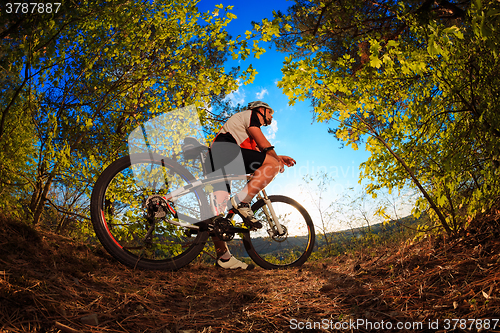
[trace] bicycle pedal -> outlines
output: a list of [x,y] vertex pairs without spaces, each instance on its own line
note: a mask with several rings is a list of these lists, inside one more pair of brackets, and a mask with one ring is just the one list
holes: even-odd
[[232,227],[228,229],[229,232],[240,233],[248,232],[252,230],[247,228],[238,227],[234,226],[236,227]]
[[254,222],[252,222],[246,219],[244,219],[244,224],[252,231],[254,231],[262,228],[263,226],[261,222],[260,221]]

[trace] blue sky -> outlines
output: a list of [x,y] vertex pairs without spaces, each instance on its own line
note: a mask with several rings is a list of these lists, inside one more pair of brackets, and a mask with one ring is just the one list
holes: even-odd
[[[268,103],[275,111],[274,117],[275,122],[267,128],[263,127],[263,131],[276,148],[278,154],[291,156],[297,161],[297,165],[281,173],[267,189],[269,194],[281,194],[289,196],[301,202],[312,215],[316,215],[316,209],[310,200],[301,194],[299,185],[303,183],[302,177],[306,175],[313,176],[319,171],[326,171],[335,179],[326,197],[326,201],[336,200],[347,195],[349,187],[354,187],[356,192],[362,192],[362,187],[358,184],[359,176],[359,165],[370,156],[360,144],[360,149],[356,151],[348,147],[340,149],[341,145],[333,135],[328,133],[328,128],[338,126],[333,120],[330,124],[313,122],[312,110],[308,101],[289,106],[288,99],[276,85],[282,76],[281,69],[285,55],[268,49],[259,59],[251,58],[240,64],[244,70],[250,62],[258,73],[253,83],[242,87],[227,97],[236,103],[245,104],[254,100],[262,100]],[[201,11],[211,11],[219,4],[234,6],[232,12],[238,17],[229,24],[227,29],[232,36],[243,35],[246,30],[250,30],[252,21],[258,22],[265,18],[272,18],[272,10],[286,12],[287,8],[292,5],[294,1],[265,1],[259,0],[248,2],[229,0],[200,0],[199,7]],[[334,229],[344,229],[344,226],[334,226]],[[229,61],[228,66],[236,65]]]

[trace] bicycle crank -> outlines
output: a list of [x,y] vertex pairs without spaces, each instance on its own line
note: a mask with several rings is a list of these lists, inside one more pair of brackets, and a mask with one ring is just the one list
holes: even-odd
[[233,239],[236,233],[248,233],[250,230],[246,228],[242,228],[237,226],[234,226],[230,220],[221,216],[217,216],[212,218],[209,227],[210,232],[214,235],[220,239],[224,241],[229,241]]
[[234,227],[231,222],[231,221],[227,219],[220,216],[218,216],[214,218],[213,230],[212,231],[215,235],[215,236],[221,240],[225,241],[229,241],[233,239],[234,238],[235,232],[232,230]]

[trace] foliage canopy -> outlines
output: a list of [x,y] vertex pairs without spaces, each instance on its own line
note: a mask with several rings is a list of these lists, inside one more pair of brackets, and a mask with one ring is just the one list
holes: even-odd
[[462,1],[371,1],[357,0],[349,2],[316,0],[312,1],[297,0],[287,13],[275,13],[273,20],[255,26],[255,31],[275,35],[275,45],[288,54],[283,69],[283,77],[279,85],[292,102],[310,99],[318,121],[338,120],[340,126],[330,131],[355,150],[361,141],[372,155],[363,163],[361,177],[370,180],[366,190],[374,196],[379,189],[402,190],[407,186],[417,188],[423,193],[414,210],[416,215],[430,207],[432,215],[448,233],[454,233],[464,227],[469,217],[490,207],[499,195],[500,122],[499,101],[499,22],[500,6],[497,1],[488,0]]
[[255,73],[253,68],[225,70],[225,62],[228,57],[235,59],[244,58],[251,53],[245,38],[229,36],[224,27],[236,16],[230,12],[230,7],[217,6],[212,12],[200,13],[196,1],[187,0],[179,1],[166,0],[133,2],[124,0],[92,1],[65,1],[57,13],[0,13],[3,22],[0,28],[0,75],[2,94],[0,101],[0,129],[2,192],[13,194],[14,181],[22,193],[16,193],[20,205],[28,206],[34,222],[38,222],[47,202],[64,215],[57,227],[62,228],[69,216],[88,218],[88,200],[90,188],[103,167],[126,152],[126,136],[134,128],[154,116],[172,109],[189,105],[200,107],[204,121],[209,122],[212,115],[206,111],[225,107],[223,99],[241,83],[251,82]]

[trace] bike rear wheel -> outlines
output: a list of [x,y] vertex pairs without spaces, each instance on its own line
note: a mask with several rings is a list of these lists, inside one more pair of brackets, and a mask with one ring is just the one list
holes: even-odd
[[252,205],[252,209],[257,219],[263,223],[263,228],[243,234],[243,239],[244,245],[248,254],[256,264],[266,269],[275,269],[301,266],[309,257],[313,250],[315,239],[315,235],[314,226],[311,218],[307,211],[296,201],[286,196],[273,195],[269,197],[280,224],[284,229],[284,234],[271,236],[272,232],[265,210],[266,205],[263,199],[259,200]]
[[156,195],[163,196],[177,189],[191,184],[195,179],[190,172],[175,161],[156,154],[143,153],[123,157],[109,165],[98,179],[93,189],[91,199],[91,217],[95,232],[104,248],[115,258],[122,263],[133,268],[152,270],[177,270],[193,261],[203,249],[209,235],[207,231],[198,231],[195,235],[185,227],[175,225],[165,220],[169,219],[182,222],[195,223],[203,219],[205,210],[208,205],[207,200],[202,190],[193,190],[171,205],[178,214],[178,219],[174,218],[173,213],[167,209],[148,217],[145,203]]

